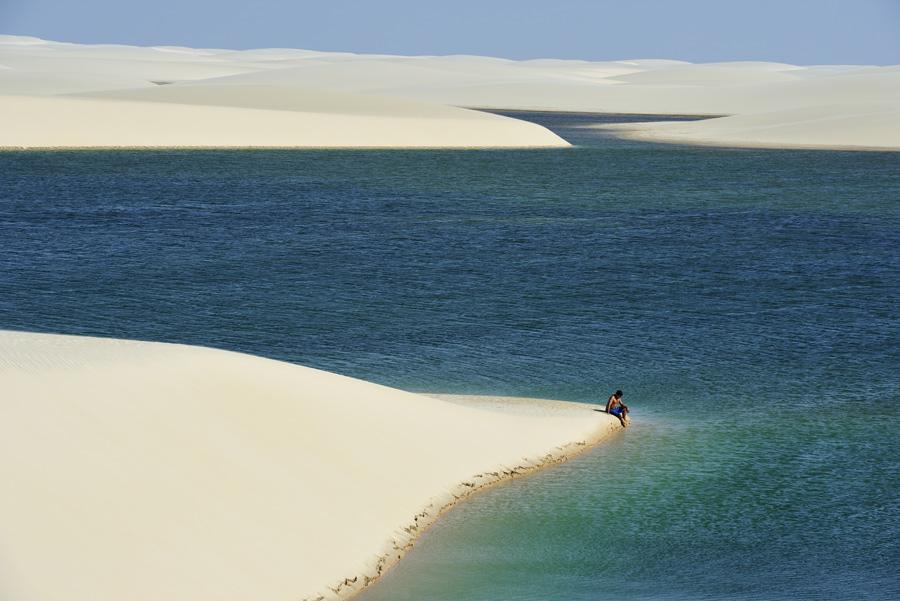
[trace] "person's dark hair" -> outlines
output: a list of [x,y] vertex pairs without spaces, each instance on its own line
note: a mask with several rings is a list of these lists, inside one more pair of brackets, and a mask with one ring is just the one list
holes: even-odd
[[614,395],[616,398],[620,398],[623,396],[623,392],[621,390],[617,390],[614,394]]

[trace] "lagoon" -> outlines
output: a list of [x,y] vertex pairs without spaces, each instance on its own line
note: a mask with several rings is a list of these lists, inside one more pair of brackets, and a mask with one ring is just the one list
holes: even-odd
[[578,146],[553,150],[103,151],[0,152],[0,328],[182,342],[254,353],[417,391],[543,397],[603,403],[610,390],[624,389],[636,423],[632,431],[570,463],[489,491],[445,516],[386,579],[359,598],[363,601],[467,599],[893,599],[900,596],[898,421],[900,338],[896,308],[900,289],[900,155],[895,153],[695,148],[621,141],[580,125],[623,117],[531,113],[523,116],[546,124]]

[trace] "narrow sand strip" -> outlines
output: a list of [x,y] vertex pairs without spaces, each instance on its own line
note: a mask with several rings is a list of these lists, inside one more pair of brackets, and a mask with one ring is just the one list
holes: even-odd
[[895,151],[900,150],[900,109],[896,105],[877,103],[860,105],[815,107],[729,116],[698,121],[638,123],[592,126],[612,131],[619,137],[665,143],[756,148],[788,148]]
[[[391,111],[389,101],[334,94],[317,94],[292,109],[274,109],[227,105],[228,100],[206,105],[191,102],[141,101],[63,96],[0,96],[0,148],[444,148],[565,147],[570,145],[555,134],[536,124],[490,114],[450,107],[438,107],[402,101]],[[349,110],[348,105],[355,105],[356,113]]]
[[566,459],[621,428],[616,420],[589,405],[548,401],[423,396],[286,363],[236,353],[181,345],[0,331],[0,376],[4,385],[0,418],[0,597],[6,601],[93,601],[104,599],[188,601],[347,598],[384,573],[440,513],[484,486]]

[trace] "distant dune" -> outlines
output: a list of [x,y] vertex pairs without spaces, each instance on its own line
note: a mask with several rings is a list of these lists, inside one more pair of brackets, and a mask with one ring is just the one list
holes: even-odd
[[[416,56],[364,55],[291,49],[234,50],[68,44],[15,36],[0,37],[0,147],[97,146],[238,146],[519,147],[566,146],[564,141],[540,126],[452,107],[467,107],[647,114],[728,115],[722,119],[674,125],[649,125],[639,128],[641,138],[707,144],[871,148],[900,148],[900,132],[890,107],[900,95],[900,66],[887,67],[843,65],[803,66],[765,62],[690,63],[658,59],[597,62],[553,59],[518,61],[476,56]],[[629,126],[622,135],[636,136],[635,128]]]
[[685,144],[712,145],[729,145],[747,147],[780,148],[814,148],[891,150],[900,147],[900,108],[897,104],[879,103],[868,104],[857,104],[819,106],[764,112],[758,112],[694,122],[670,122],[642,123],[600,127],[611,129],[628,138]]
[[574,455],[622,426],[592,405],[520,399],[430,398],[300,366],[234,353],[190,346],[0,331],[0,377],[3,383],[0,425],[0,596],[5,601],[235,601],[346,597],[385,571],[440,512],[481,487]]

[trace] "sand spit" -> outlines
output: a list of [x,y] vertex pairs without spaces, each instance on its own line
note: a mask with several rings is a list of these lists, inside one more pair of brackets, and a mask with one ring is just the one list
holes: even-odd
[[578,60],[512,60],[472,56],[389,56],[288,49],[234,50],[66,44],[25,37],[0,35],[0,147],[194,146],[383,147],[559,147],[567,144],[544,128],[514,120],[503,122],[448,107],[634,114],[728,115],[742,120],[648,126],[623,134],[656,140],[698,144],[876,148],[900,148],[895,118],[890,110],[870,110],[872,106],[893,104],[900,95],[900,66],[842,65],[800,66],[767,62],[730,62],[699,64],[665,60],[584,61]]
[[68,601],[106,599],[190,601],[242,599],[337,599],[352,596],[398,561],[420,533],[444,511],[481,488],[571,457],[619,428],[617,421],[587,405],[549,401],[424,396],[281,362],[229,352],[180,345],[0,331],[0,376],[5,384],[0,413],[0,598],[11,601]]
[[622,137],[668,143],[756,148],[791,148],[853,150],[900,150],[900,106],[888,104],[869,104],[858,103],[844,106],[815,107],[738,115],[692,122],[669,122],[603,125],[594,127],[610,130]]
[[[414,103],[402,101],[398,110],[386,109],[384,101],[354,103],[357,98],[340,95],[334,101],[335,110],[319,102],[322,94],[312,94],[294,109],[279,110],[225,105],[223,100],[214,105],[188,101],[181,103],[150,100],[135,101],[110,98],[66,97],[0,96],[0,148],[126,148],[149,147],[226,148],[449,148],[564,147],[567,143],[545,128],[519,120],[456,108],[423,105],[416,112]],[[382,109],[378,115],[373,107]]]

